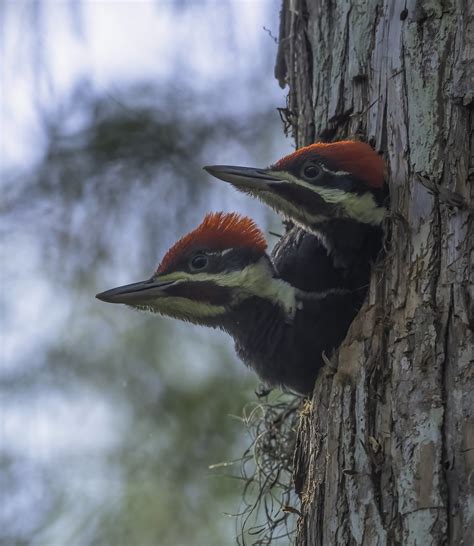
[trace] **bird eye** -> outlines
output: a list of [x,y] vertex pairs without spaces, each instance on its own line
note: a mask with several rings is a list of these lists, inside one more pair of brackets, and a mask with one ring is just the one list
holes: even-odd
[[320,175],[321,171],[320,167],[316,164],[312,162],[307,164],[303,167],[303,177],[309,181],[314,180]]
[[190,262],[190,266],[192,270],[201,270],[207,267],[209,261],[207,256],[200,254],[198,254],[192,258]]

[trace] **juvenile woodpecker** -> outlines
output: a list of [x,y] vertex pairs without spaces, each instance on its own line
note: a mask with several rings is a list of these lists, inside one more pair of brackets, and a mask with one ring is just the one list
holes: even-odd
[[260,199],[292,222],[317,236],[332,256],[334,265],[350,272],[360,264],[367,272],[361,277],[368,277],[370,262],[375,259],[380,249],[383,235],[381,225],[385,215],[384,161],[368,144],[356,141],[342,141],[333,143],[318,143],[302,148],[280,160],[268,169],[218,165],[203,167],[212,175],[231,184],[237,189]]
[[[266,252],[267,244],[262,233],[252,219],[235,214],[212,213],[207,215],[201,225],[178,241],[164,256],[156,272],[148,280],[112,289],[97,295],[101,301],[122,304],[226,331],[233,337],[237,353],[244,363],[254,369],[265,383],[271,386],[281,386],[302,394],[310,394],[317,375],[324,363],[322,353],[328,354],[342,342],[349,326],[358,309],[352,292],[339,283],[339,275],[334,271],[326,252],[313,235],[290,232],[278,247],[274,263]],[[312,257],[308,272],[308,248]]]

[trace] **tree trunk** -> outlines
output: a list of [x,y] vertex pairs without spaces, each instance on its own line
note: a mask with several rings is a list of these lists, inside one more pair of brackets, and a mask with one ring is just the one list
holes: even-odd
[[299,147],[315,141],[357,138],[368,141],[386,157],[391,203],[386,256],[374,269],[369,297],[336,357],[337,370],[327,371],[317,381],[310,411],[302,415],[295,458],[295,483],[302,505],[296,541],[297,545],[472,544],[474,533],[472,485],[474,456],[473,397],[473,241],[470,174],[474,173],[472,130],[474,95],[472,84],[472,31],[474,3],[463,0],[284,0],[276,72],[281,84],[290,84],[287,115]]

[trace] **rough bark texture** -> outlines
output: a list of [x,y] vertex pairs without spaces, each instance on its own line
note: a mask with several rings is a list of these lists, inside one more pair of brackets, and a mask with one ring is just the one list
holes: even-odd
[[298,147],[316,141],[355,137],[368,141],[386,157],[392,216],[388,222],[389,242],[386,257],[374,270],[369,298],[339,352],[336,371],[327,371],[316,383],[311,412],[302,417],[295,460],[295,483],[302,502],[297,545],[472,544],[474,534],[473,465],[474,461],[473,392],[473,231],[472,227],[473,121],[474,92],[472,74],[474,4],[466,0],[284,0],[276,74],[281,83],[289,83],[288,115]]

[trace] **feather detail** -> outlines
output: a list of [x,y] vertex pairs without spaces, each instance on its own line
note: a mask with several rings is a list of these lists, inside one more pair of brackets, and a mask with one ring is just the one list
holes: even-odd
[[221,251],[231,248],[252,248],[263,254],[267,247],[265,237],[254,221],[250,218],[234,213],[217,212],[207,214],[199,226],[176,242],[167,252],[163,258],[157,270],[159,274],[173,269],[173,265],[186,253],[192,249],[204,249],[212,251]]
[[277,162],[272,168],[275,170],[291,170],[291,165],[296,161],[303,161],[314,158],[316,160],[320,159],[327,160],[333,168],[337,168],[337,170],[348,172],[358,177],[368,185],[374,188],[378,188],[383,185],[384,177],[384,163],[383,158],[376,153],[368,144],[358,141],[340,141],[332,143],[317,143],[301,148],[293,153],[286,156]]

